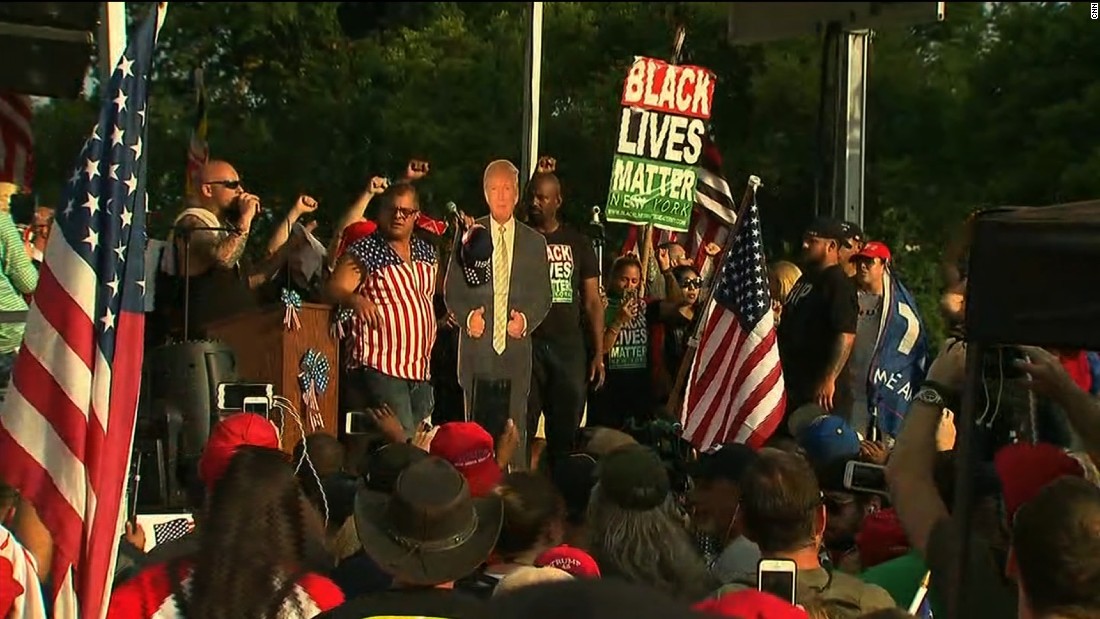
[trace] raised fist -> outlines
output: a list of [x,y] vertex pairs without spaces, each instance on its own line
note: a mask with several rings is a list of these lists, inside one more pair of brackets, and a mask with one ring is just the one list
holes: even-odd
[[368,187],[368,190],[371,195],[379,195],[385,191],[389,185],[387,178],[375,176],[370,179]]
[[549,156],[541,156],[537,163],[537,173],[545,173],[547,174],[556,172],[556,159]]
[[405,175],[407,180],[417,180],[427,175],[430,170],[430,164],[426,161],[414,159],[408,162]]
[[302,195],[298,197],[293,209],[300,213],[312,213],[318,208],[318,201],[307,195]]

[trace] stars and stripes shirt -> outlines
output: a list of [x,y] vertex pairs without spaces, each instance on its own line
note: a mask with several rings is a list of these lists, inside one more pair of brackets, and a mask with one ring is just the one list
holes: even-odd
[[411,262],[406,263],[390,245],[382,234],[377,232],[355,242],[346,250],[358,263],[364,275],[358,292],[376,305],[381,318],[381,325],[371,329],[357,317],[352,318],[349,341],[345,342],[349,368],[367,367],[389,376],[412,381],[425,381],[429,379],[430,357],[437,330],[433,301],[436,283],[437,259],[435,250],[428,242],[416,237],[411,238]]

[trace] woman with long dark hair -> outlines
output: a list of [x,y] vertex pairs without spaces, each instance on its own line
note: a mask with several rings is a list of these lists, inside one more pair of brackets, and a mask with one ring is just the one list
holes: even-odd
[[189,558],[149,567],[113,593],[107,617],[125,619],[171,618],[208,619],[308,619],[343,602],[343,594],[329,579],[304,571],[306,537],[322,535],[320,517],[305,498],[284,453],[273,449],[243,447],[233,456],[227,470],[215,485],[199,530],[199,551]]

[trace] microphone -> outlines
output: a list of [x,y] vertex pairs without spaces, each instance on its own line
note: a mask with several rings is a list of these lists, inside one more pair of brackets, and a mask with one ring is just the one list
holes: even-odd
[[449,213],[453,216],[458,218],[461,220],[465,220],[467,216],[452,200],[446,203],[445,207]]

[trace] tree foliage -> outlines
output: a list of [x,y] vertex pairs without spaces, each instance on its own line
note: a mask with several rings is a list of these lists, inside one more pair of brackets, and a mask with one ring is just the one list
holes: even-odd
[[[284,211],[301,191],[322,199],[321,224],[331,223],[374,174],[398,175],[412,155],[432,161],[432,173],[424,182],[427,209],[438,214],[449,199],[475,213],[482,210],[481,169],[494,157],[520,158],[526,3],[423,3],[417,22],[353,41],[345,37],[336,16],[339,3],[172,3],[159,45],[148,143],[150,208],[160,213],[159,226],[179,209],[193,108],[192,69],[202,66],[207,80],[211,155],[233,162],[270,212]],[[1083,3],[949,3],[945,23],[875,33],[870,73],[866,206],[868,232],[894,247],[898,268],[917,294],[925,315],[933,319],[938,288],[936,264],[949,232],[972,209],[994,204],[1048,204],[1100,196],[1100,84],[1093,79],[1100,62],[1100,44]],[[709,67],[719,78],[712,131],[725,157],[727,178],[737,195],[749,173],[764,178],[761,202],[773,258],[789,250],[813,212],[821,42],[814,38],[738,48],[726,43],[726,3],[545,3],[541,152],[556,156],[566,192],[566,217],[579,222],[606,197],[622,79],[633,55],[668,57],[675,24],[682,19],[689,29],[683,62]],[[54,202],[95,113],[95,101],[52,101],[35,118],[40,195]]]

